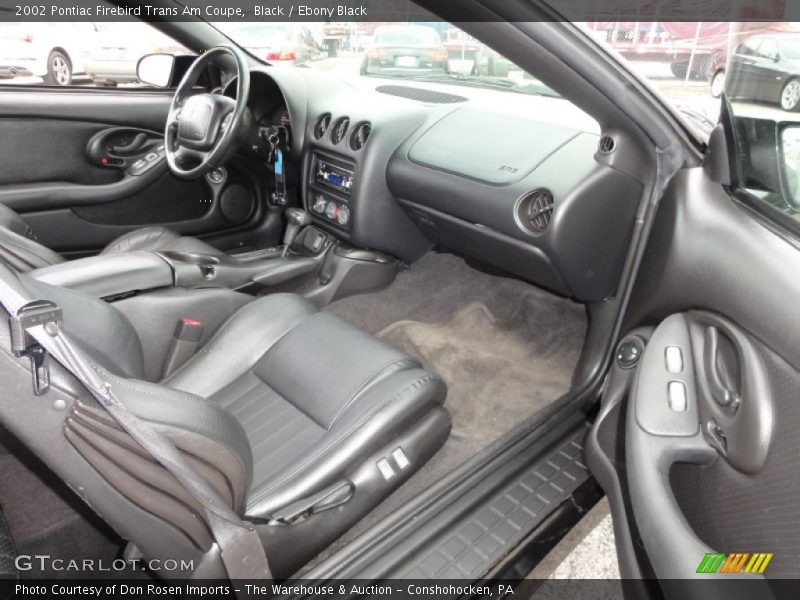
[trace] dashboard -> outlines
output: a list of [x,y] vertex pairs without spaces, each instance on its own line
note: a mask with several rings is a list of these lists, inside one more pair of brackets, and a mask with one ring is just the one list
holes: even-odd
[[355,82],[309,69],[284,69],[266,67],[252,70],[249,105],[258,124],[264,126],[279,124],[291,129],[288,152],[297,165],[301,201],[317,226],[358,247],[380,250],[410,263],[436,245],[495,266],[521,278],[583,301],[599,301],[615,293],[643,189],[642,183],[616,167],[612,159],[618,139],[602,132],[594,121],[565,100],[496,91],[365,78]]

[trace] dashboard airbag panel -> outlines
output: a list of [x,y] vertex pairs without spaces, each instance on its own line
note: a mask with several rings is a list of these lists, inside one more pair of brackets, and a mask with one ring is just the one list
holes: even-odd
[[418,138],[409,151],[408,158],[416,164],[466,177],[490,185],[509,185],[524,178],[552,153],[577,135],[579,131],[556,124],[525,119],[514,119],[504,114],[469,108],[463,108],[452,112],[437,122]]

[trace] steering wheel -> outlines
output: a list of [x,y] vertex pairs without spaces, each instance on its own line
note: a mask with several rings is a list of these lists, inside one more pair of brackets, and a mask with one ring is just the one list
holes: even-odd
[[[247,103],[250,85],[250,74],[244,53],[234,46],[221,45],[207,51],[196,59],[182,79],[173,98],[168,115],[165,132],[165,151],[168,167],[173,174],[182,179],[196,179],[220,165],[236,150],[248,113]],[[219,94],[204,93],[193,94],[195,84],[208,64],[222,57],[232,58],[237,70],[236,100]]]

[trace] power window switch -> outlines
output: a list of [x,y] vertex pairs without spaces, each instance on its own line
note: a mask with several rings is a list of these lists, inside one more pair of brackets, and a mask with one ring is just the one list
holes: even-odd
[[668,372],[675,374],[683,372],[683,355],[680,347],[676,346],[667,346],[665,353],[665,361]]
[[683,382],[677,381],[670,381],[668,384],[668,401],[671,409],[676,412],[686,412],[688,405],[686,388]]

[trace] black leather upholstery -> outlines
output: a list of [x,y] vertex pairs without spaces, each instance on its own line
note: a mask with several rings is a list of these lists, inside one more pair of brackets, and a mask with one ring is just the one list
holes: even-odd
[[[0,257],[17,270],[23,272],[51,265],[65,262],[65,258],[41,244],[37,239],[35,233],[17,213],[0,203]],[[123,235],[110,243],[102,250],[100,254],[111,254],[135,251],[177,251],[219,255],[220,251],[199,239],[181,236],[173,230],[160,226],[152,226],[139,229]]]
[[[322,465],[372,418],[373,433],[383,430],[382,439],[391,439],[394,421],[383,421],[386,403],[399,400],[392,395],[408,386],[414,388],[413,398],[403,410],[413,412],[422,408],[427,411],[440,405],[444,400],[447,388],[442,380],[422,369],[416,361],[328,312],[321,312],[310,302],[292,294],[276,294],[256,301],[240,310],[197,355],[163,383],[167,386],[204,397],[226,408],[241,422],[253,449],[253,482],[248,502],[248,514],[264,517],[282,504],[282,500],[269,498],[284,486],[301,481],[316,470],[319,477],[334,468]],[[309,486],[299,494],[310,493]]]
[[[64,326],[130,410],[167,433],[225,499],[256,523],[276,578],[288,576],[357,521],[422,466],[443,444],[450,431],[450,418],[443,406],[447,388],[442,380],[409,357],[295,294],[276,294],[254,300],[234,313],[190,360],[160,384],[143,381],[145,350],[130,322],[110,304],[33,280],[28,274],[16,274],[17,282],[39,298],[55,301],[64,310]],[[38,447],[39,456],[56,472],[69,472],[71,487],[84,489],[84,499],[149,556],[192,557],[206,569],[218,559],[197,505],[158,464],[143,455],[92,399],[72,390],[65,414],[50,410],[48,419],[64,418],[58,431],[105,482],[99,489],[86,482],[86,474],[75,475],[76,457],[61,451],[48,456],[50,443]],[[290,523],[273,519],[282,510],[333,485],[352,490],[338,508],[305,514]],[[0,347],[0,361],[17,362],[20,368],[5,368],[0,376],[14,397],[14,407],[0,402],[0,414],[13,414],[15,406],[27,402],[18,391],[31,388],[26,361],[12,358],[5,347]],[[61,383],[60,367],[54,366],[52,398],[76,385]],[[22,439],[34,424],[25,418],[9,427]],[[143,526],[154,516],[170,527]],[[378,467],[379,461],[391,465],[391,476]],[[125,511],[119,498],[137,508]],[[0,318],[0,342],[6,335]],[[188,543],[192,551],[175,550]]]
[[219,250],[196,238],[180,236],[177,232],[162,226],[153,226],[139,229],[121,236],[107,245],[99,254],[115,254],[136,251],[174,251],[200,253],[216,255],[221,254]]
[[27,271],[53,264],[57,264],[65,261],[65,259],[38,242],[34,232],[18,214],[0,203],[0,256],[18,271]]

